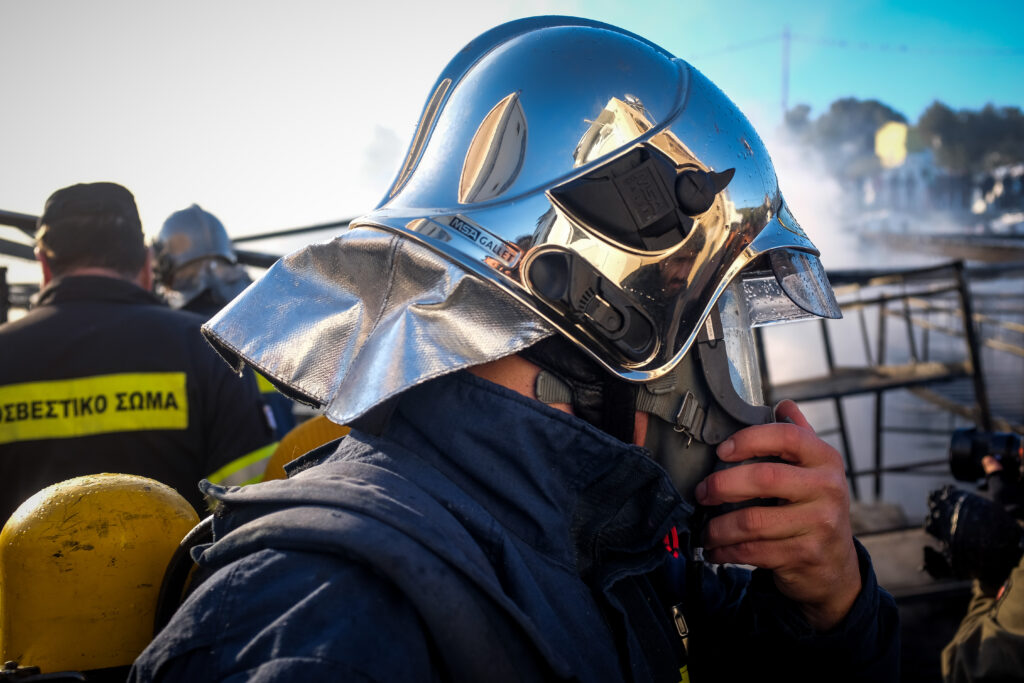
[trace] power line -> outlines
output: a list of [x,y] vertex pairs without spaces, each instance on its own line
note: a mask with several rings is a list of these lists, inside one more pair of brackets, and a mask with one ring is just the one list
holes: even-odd
[[963,56],[1007,57],[1024,56],[1024,47],[964,46],[931,46],[854,40],[813,36],[804,34],[787,34],[785,29],[783,32],[732,44],[715,50],[694,55],[692,59],[701,59],[745,50],[769,43],[788,40],[798,42],[842,49],[899,53],[944,54],[948,55]]
[[934,54],[990,56],[1024,56],[1024,48],[980,46],[975,47],[933,46],[910,45],[902,43],[883,43],[826,38],[796,34],[790,37],[795,41],[830,47],[871,51]]
[[692,58],[703,58],[715,56],[722,54],[740,51],[760,45],[777,41],[781,39],[781,34],[773,34],[767,36],[726,46],[712,51],[696,55]]

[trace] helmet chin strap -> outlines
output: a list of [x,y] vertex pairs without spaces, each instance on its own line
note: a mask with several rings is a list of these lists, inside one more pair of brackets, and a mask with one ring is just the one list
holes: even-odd
[[539,366],[542,370],[535,385],[538,399],[546,403],[570,403],[575,415],[608,434],[626,443],[633,443],[637,387],[611,374],[577,348],[568,339],[555,334],[520,352],[523,357]]
[[[718,421],[719,412],[697,353],[691,352],[667,375],[655,381],[641,385],[637,398],[637,410],[644,410],[650,414],[646,436],[646,445],[653,459],[667,471],[675,486],[685,499],[692,501],[696,484],[713,471],[717,462],[715,448],[727,435],[720,434],[720,430],[712,428],[712,423]],[[736,425],[737,429],[746,425]]]

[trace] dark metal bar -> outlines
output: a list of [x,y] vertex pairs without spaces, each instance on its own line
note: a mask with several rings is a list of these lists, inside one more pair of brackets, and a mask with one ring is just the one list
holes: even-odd
[[930,349],[931,331],[930,326],[933,324],[932,319],[932,314],[930,311],[926,311],[926,324],[922,331],[922,357],[923,361],[928,362],[930,358]]
[[34,251],[33,247],[29,245],[0,238],[0,255],[4,255],[27,260],[35,260]]
[[36,230],[37,216],[10,211],[0,210],[0,225],[5,225],[17,228],[29,236],[34,237]]
[[841,302],[841,306],[846,309],[861,308],[868,306],[906,299],[908,296],[919,297],[932,297],[957,292],[957,285],[948,285],[950,286],[937,287],[921,291],[916,291],[911,294],[892,294],[882,295],[869,299],[858,299],[855,301],[847,301]]
[[873,355],[871,349],[870,340],[868,332],[865,310],[864,308],[860,308],[858,312],[862,340],[864,347],[865,357],[867,365],[871,366],[876,364],[872,361]]
[[[883,447],[884,391],[875,391],[875,397],[873,455],[876,474],[874,480],[874,492],[875,500],[881,500],[883,478],[881,472],[883,457]],[[884,365],[886,354],[886,305],[882,304],[879,309],[877,360],[879,365]]]
[[7,268],[0,266],[0,324],[4,323],[8,321],[8,314],[10,306],[9,297],[9,289],[7,281]]
[[970,293],[962,262],[958,261],[955,265],[956,278],[959,288],[959,294],[963,314],[962,319],[972,366],[972,376],[975,394],[975,399],[978,409],[981,428],[986,431],[992,431],[992,419],[983,370],[980,347],[977,334],[973,323],[974,317]]
[[943,263],[916,269],[905,270],[894,273],[891,269],[850,269],[829,271],[827,274],[833,286],[840,286],[848,284],[869,284],[873,286],[898,283],[904,280],[931,279],[947,277],[939,274],[953,267],[954,261]]
[[273,238],[303,234],[316,231],[334,228],[347,228],[353,219],[345,219],[337,221],[326,223],[302,227],[286,229],[251,235],[247,235],[233,238],[232,241],[236,244]]
[[248,250],[240,250],[236,249],[235,252],[239,262],[244,265],[264,268],[268,268],[274,264],[280,257],[280,255],[266,253]]
[[971,281],[978,281],[1004,278],[1009,273],[1019,273],[1024,274],[1024,261],[1016,261],[1018,262],[965,266],[964,269]]
[[911,316],[910,303],[908,297],[902,297],[902,315],[904,319],[908,338],[910,357],[915,362],[919,362],[920,358],[918,354],[917,345],[914,331],[914,327]]

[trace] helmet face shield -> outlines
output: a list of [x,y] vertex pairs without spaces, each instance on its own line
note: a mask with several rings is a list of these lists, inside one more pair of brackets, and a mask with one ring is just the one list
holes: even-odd
[[398,231],[416,239],[511,294],[613,372],[630,381],[648,381],[668,373],[695,343],[700,327],[727,286],[749,265],[769,259],[781,289],[802,311],[833,317],[839,312],[813,246],[783,202],[769,156],[753,128],[725,95],[699,72],[647,40],[601,23],[563,17],[540,17],[505,24],[481,36],[456,56],[435,85],[404,163],[382,205],[356,222]]
[[784,249],[770,252],[769,256],[773,272],[777,282],[790,300],[812,316],[828,318],[841,318],[841,310],[820,261],[812,255],[799,251]]
[[[764,405],[765,401],[761,379],[761,370],[754,335],[754,326],[751,320],[751,312],[747,306],[748,300],[739,289],[738,283],[736,281],[724,290],[718,301],[718,307],[724,340],[730,382],[737,396],[746,403],[752,405]],[[713,317],[708,317],[704,324],[713,323]]]

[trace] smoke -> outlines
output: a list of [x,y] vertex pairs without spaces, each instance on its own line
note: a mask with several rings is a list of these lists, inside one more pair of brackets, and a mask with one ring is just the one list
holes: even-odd
[[850,217],[857,200],[833,177],[820,151],[800,143],[784,130],[776,129],[763,139],[773,161],[781,190],[792,212],[821,253],[821,260],[826,269],[863,268],[869,261],[850,226]]

